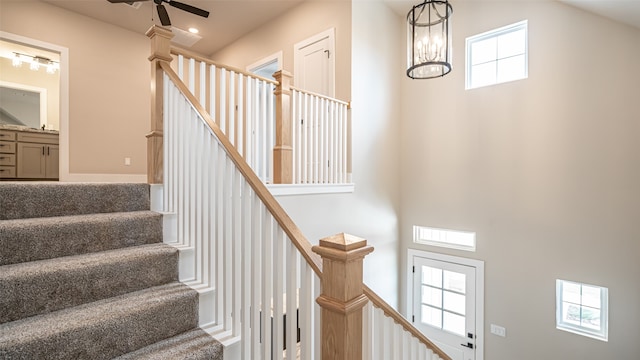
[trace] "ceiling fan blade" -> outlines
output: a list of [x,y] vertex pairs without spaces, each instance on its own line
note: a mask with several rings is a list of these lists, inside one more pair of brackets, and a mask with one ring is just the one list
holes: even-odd
[[169,16],[166,9],[163,5],[159,4],[157,6],[158,17],[159,16],[161,23],[164,26],[170,26],[171,24]]
[[207,18],[209,15],[209,11],[204,10],[184,3],[176,1],[168,1],[168,4],[179,9],[189,12],[193,14],[201,16]]

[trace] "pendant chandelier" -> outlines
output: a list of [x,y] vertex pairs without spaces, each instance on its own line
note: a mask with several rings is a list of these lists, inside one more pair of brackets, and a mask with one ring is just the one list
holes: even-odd
[[451,29],[449,21],[453,11],[448,0],[443,1],[437,0],[428,0],[412,7],[407,16],[408,31],[407,36],[408,43],[407,56],[408,63],[407,70],[407,76],[413,79],[426,79],[444,76],[451,71],[451,52]]

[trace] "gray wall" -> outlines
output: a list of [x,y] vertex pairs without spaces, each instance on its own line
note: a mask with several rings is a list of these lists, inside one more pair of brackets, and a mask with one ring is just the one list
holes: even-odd
[[[411,247],[485,260],[485,360],[592,359],[640,359],[640,260],[640,137],[640,31],[555,2],[454,2],[454,71],[442,79],[423,81],[402,80],[401,160],[401,202],[400,221],[402,269],[406,269],[406,250]],[[470,91],[464,91],[464,37],[523,20],[529,19],[529,79]],[[555,280],[559,278],[609,287],[609,342],[598,341],[555,329]],[[477,253],[443,250],[411,244],[411,228],[413,224],[477,232]],[[507,327],[506,339],[488,333],[491,322]],[[403,308],[407,297],[402,295]]]

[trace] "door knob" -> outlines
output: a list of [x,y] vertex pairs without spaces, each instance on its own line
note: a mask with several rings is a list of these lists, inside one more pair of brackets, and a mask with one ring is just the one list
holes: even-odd
[[466,344],[461,344],[461,346],[467,347],[471,349],[475,348],[473,347],[475,346],[471,343],[469,342]]

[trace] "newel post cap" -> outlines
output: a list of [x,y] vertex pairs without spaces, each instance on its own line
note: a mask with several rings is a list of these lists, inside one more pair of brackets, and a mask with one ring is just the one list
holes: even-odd
[[313,246],[312,250],[324,258],[332,258],[338,260],[350,260],[364,257],[369,253],[373,251],[373,247],[367,245],[367,241],[368,240],[344,233],[338,234],[321,239],[318,246]]
[[171,47],[171,39],[175,36],[170,29],[154,25],[144,34],[151,39],[151,54],[149,58],[150,62],[157,59],[169,62],[173,61],[170,53]]

